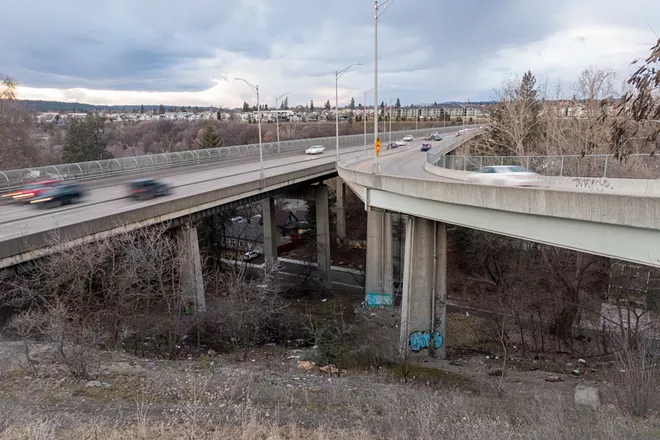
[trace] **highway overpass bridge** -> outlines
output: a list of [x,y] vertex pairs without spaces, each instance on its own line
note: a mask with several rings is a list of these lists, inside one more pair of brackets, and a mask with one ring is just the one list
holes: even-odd
[[[264,252],[267,262],[276,259],[276,249],[273,196],[284,195],[316,199],[318,240],[317,264],[320,281],[329,286],[330,270],[327,188],[322,182],[337,175],[364,201],[368,213],[367,262],[365,288],[366,302],[370,307],[393,304],[391,212],[407,214],[404,267],[401,338],[401,349],[445,355],[446,277],[446,224],[453,224],[659,267],[660,203],[655,196],[660,190],[649,180],[611,179],[587,186],[562,177],[544,179],[541,188],[513,188],[476,185],[465,182],[469,172],[454,168],[463,159],[457,156],[446,158],[462,138],[447,135],[430,156],[419,151],[419,141],[400,149],[384,152],[379,161],[381,169],[375,174],[371,148],[364,150],[363,136],[343,138],[339,164],[334,154],[334,139],[304,141],[278,150],[269,145],[263,181],[254,147],[237,147],[232,151],[182,152],[173,158],[133,158],[114,165],[103,162],[49,167],[38,172],[89,179],[93,188],[86,203],[42,212],[14,205],[0,206],[0,270],[73,246],[132,229],[165,222],[175,227],[185,253],[186,288],[203,311],[204,292],[195,221],[230,206],[260,200],[264,203]],[[173,196],[139,203],[128,201],[117,184],[131,176],[147,174],[161,176],[175,188]],[[34,169],[3,173],[7,189],[35,175]],[[345,234],[343,203],[344,182],[338,186],[338,236]],[[311,143],[324,143],[326,154],[312,157],[300,153]],[[451,128],[439,131],[449,134],[457,129]],[[435,166],[440,158],[444,166]],[[405,133],[394,133],[396,139]]]
[[[87,182],[91,189],[84,203],[47,210],[37,210],[29,206],[10,204],[0,205],[0,269],[14,267],[28,261],[108,236],[159,223],[166,223],[175,228],[186,256],[187,289],[196,296],[200,309],[204,308],[203,284],[195,224],[196,220],[231,207],[264,200],[264,255],[271,262],[277,255],[273,197],[279,195],[316,199],[318,273],[322,282],[329,285],[330,261],[330,240],[327,188],[322,181],[336,176],[335,137],[282,142],[279,147],[273,143],[264,145],[264,180],[260,179],[259,152],[254,145],[93,162],[0,172],[0,191],[10,191],[34,179],[48,177],[75,178]],[[173,195],[137,203],[126,198],[126,189],[118,183],[145,174],[162,178],[173,187]],[[340,136],[341,158],[351,160],[372,155],[373,149],[365,148],[365,136]],[[323,155],[310,156],[303,154],[308,145],[323,144],[327,149]],[[393,141],[408,133],[419,136],[433,130],[425,129],[391,133]],[[345,234],[345,221],[339,220],[338,235]],[[445,133],[454,133],[456,127],[435,130]],[[343,191],[339,192],[338,206],[343,206]],[[373,135],[367,135],[366,144],[370,145]],[[454,143],[456,138],[452,137],[446,143]],[[384,133],[383,140],[388,139],[390,134]]]
[[658,267],[660,263],[660,186],[656,180],[606,178],[542,177],[540,188],[518,188],[472,184],[466,181],[470,171],[462,171],[468,159],[459,156],[445,157],[442,150],[426,156],[415,150],[403,149],[380,159],[380,173],[373,173],[374,160],[370,158],[344,159],[338,164],[338,176],[364,201],[368,214],[367,259],[365,290],[367,306],[379,306],[393,304],[392,263],[392,228],[391,213],[402,213],[408,216],[406,228],[402,304],[401,347],[415,352],[428,348],[440,357],[445,355],[446,278],[447,274],[446,224],[458,225],[522,239]]

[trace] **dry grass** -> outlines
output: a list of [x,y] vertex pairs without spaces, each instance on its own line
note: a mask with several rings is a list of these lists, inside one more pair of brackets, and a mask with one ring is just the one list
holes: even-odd
[[[478,395],[455,389],[436,389],[422,384],[394,384],[379,375],[364,375],[329,379],[311,374],[301,379],[312,387],[290,388],[286,385],[294,378],[270,368],[243,369],[220,367],[213,373],[192,369],[181,369],[179,363],[171,363],[169,367],[152,377],[131,384],[122,391],[119,377],[108,378],[113,387],[106,390],[88,388],[85,394],[71,393],[72,388],[59,379],[52,381],[60,384],[57,392],[63,400],[56,405],[52,403],[52,390],[48,398],[39,398],[38,388],[47,388],[45,381],[33,377],[29,390],[17,387],[0,397],[0,437],[4,440],[172,439],[206,440],[223,439],[319,439],[348,439],[355,440],[388,439],[404,440],[442,438],[486,440],[495,438],[553,440],[602,439],[655,439],[660,435],[660,424],[652,420],[632,419],[608,406],[597,412],[575,410],[571,397],[548,391],[498,397],[486,390]],[[112,390],[112,399],[101,398]]]

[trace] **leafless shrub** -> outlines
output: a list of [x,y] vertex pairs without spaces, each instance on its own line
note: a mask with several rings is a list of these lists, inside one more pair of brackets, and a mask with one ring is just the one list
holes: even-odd
[[216,271],[207,276],[209,297],[208,304],[208,312],[203,316],[202,331],[209,341],[221,346],[228,342],[233,349],[246,349],[259,343],[267,341],[279,325],[279,321],[284,315],[288,308],[288,304],[284,299],[276,277],[278,266],[272,267],[259,274],[249,274],[246,265],[241,264],[232,268]]
[[658,393],[657,387],[659,375],[656,356],[651,350],[653,339],[647,331],[641,331],[633,334],[629,333],[623,336],[616,334],[615,339],[615,352],[619,369],[619,378],[618,400],[621,407],[630,414],[637,417],[644,417],[648,415],[651,408],[657,403],[655,399]]

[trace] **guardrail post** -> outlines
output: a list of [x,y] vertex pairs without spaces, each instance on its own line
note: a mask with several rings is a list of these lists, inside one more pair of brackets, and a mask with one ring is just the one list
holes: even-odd
[[608,163],[609,156],[606,156],[605,160],[604,169],[603,178],[607,177],[607,173]]
[[561,156],[560,172],[560,176],[564,175],[563,174],[564,160],[564,156]]
[[529,155],[526,159],[526,167],[525,167],[528,171],[529,169]]
[[480,169],[483,168],[483,156],[480,156]]

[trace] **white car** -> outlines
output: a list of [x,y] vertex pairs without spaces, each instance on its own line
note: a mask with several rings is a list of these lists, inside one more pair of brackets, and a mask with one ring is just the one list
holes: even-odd
[[413,135],[405,135],[407,136],[403,137],[403,141],[404,141],[408,142],[413,141],[414,138]]
[[326,148],[322,145],[314,145],[309,147],[309,148],[305,150],[305,154],[312,154],[310,155],[320,154],[324,153],[325,149]]
[[245,261],[249,261],[254,259],[258,257],[259,255],[259,253],[255,251],[248,251],[244,253],[243,260]]
[[407,145],[406,141],[405,143],[405,137],[404,140],[400,140],[395,142],[395,144],[399,147]]
[[537,173],[525,169],[519,166],[505,166],[490,166],[482,167],[479,171],[468,176],[468,182],[485,185],[520,186],[538,186],[539,182],[539,177]]

